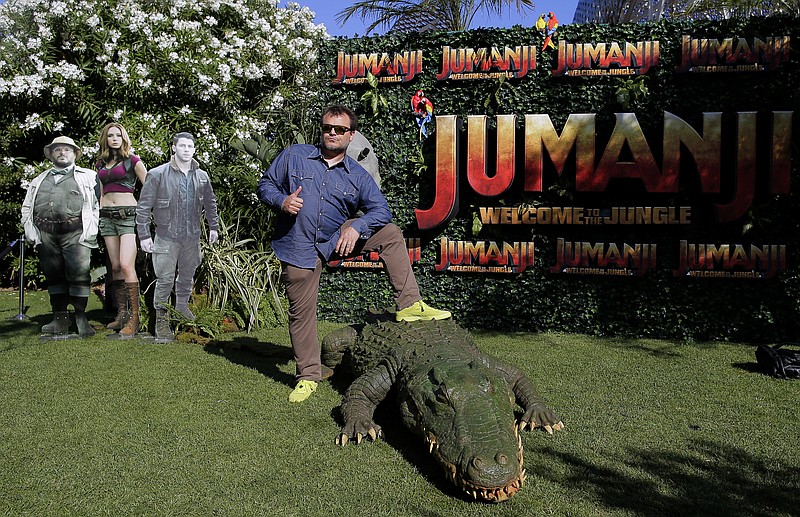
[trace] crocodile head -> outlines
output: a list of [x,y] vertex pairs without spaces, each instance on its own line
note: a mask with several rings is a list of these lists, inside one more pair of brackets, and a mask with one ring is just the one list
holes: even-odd
[[415,426],[424,437],[434,458],[444,469],[448,478],[471,498],[489,502],[500,502],[512,497],[522,486],[525,478],[522,443],[515,424],[513,395],[506,381],[476,360],[465,364],[439,363],[418,379],[410,391],[413,403],[406,406],[413,415]]

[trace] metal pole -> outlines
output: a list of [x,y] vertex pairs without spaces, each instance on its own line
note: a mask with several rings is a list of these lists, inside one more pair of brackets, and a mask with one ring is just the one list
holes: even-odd
[[24,314],[25,310],[24,301],[25,285],[24,281],[25,258],[24,254],[25,244],[24,234],[19,240],[19,246],[20,250],[19,255],[19,314],[13,319],[20,321],[28,319],[28,317]]

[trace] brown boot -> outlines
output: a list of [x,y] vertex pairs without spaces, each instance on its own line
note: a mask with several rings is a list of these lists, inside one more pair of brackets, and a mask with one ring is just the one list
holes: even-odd
[[139,282],[132,282],[130,283],[125,283],[125,289],[127,297],[130,303],[130,312],[128,321],[119,333],[121,337],[132,337],[139,332],[139,319],[140,297]]
[[113,330],[119,330],[123,328],[129,320],[130,314],[128,307],[128,293],[125,287],[126,285],[125,280],[114,280],[112,283],[113,288],[118,307],[118,312],[115,320],[107,325],[106,329]]

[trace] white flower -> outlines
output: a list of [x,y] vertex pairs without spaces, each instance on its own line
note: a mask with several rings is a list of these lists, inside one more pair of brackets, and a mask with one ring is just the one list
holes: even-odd
[[64,122],[55,122],[53,125],[53,131],[58,132],[62,130],[65,126]]
[[25,121],[17,126],[24,131],[29,131],[38,128],[43,122],[43,121],[38,113],[32,113],[26,117]]
[[49,9],[49,14],[58,17],[62,17],[66,16],[70,13],[68,8],[66,2],[58,0],[51,3]]

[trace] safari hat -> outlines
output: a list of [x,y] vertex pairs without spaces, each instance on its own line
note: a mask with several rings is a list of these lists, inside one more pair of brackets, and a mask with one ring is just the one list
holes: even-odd
[[47,159],[51,160],[51,148],[58,145],[68,145],[74,148],[76,156],[76,161],[80,158],[82,154],[81,150],[75,143],[72,138],[65,136],[59,136],[54,139],[50,144],[44,147],[44,154]]

